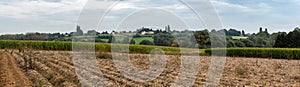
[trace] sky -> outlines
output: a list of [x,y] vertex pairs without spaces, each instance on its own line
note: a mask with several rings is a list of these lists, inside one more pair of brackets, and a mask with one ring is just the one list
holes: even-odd
[[[11,34],[31,32],[47,32],[51,33],[58,32],[62,32],[62,33],[75,31],[76,25],[80,25],[84,31],[94,29],[98,31],[110,31],[115,30],[119,31],[128,30],[132,31],[140,27],[164,28],[164,26],[169,25],[174,29],[179,30],[189,29],[190,30],[199,30],[207,28],[211,25],[218,25],[216,18],[219,18],[223,28],[227,29],[232,28],[240,30],[244,30],[248,33],[253,33],[258,32],[259,27],[268,28],[269,32],[275,32],[282,31],[289,32],[300,25],[300,1],[298,0],[209,0],[189,0],[183,1],[177,0],[122,0],[115,2],[118,0],[0,0],[0,34]],[[215,16],[213,12],[218,13]],[[186,3],[189,1],[193,3]],[[212,7],[205,7],[212,5]],[[106,16],[100,16],[104,14]]]

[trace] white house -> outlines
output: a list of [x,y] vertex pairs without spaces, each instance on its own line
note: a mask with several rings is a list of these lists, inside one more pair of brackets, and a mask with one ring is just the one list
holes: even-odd
[[140,34],[145,35],[153,35],[155,33],[153,31],[149,31],[149,32],[144,31]]

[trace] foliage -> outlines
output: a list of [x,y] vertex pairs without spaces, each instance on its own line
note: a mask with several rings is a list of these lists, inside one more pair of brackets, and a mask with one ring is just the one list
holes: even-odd
[[[0,40],[0,49],[13,49],[26,48],[30,48],[36,50],[55,50],[68,51],[72,51],[73,42],[63,42],[45,41],[23,41],[5,40]],[[129,50],[130,52],[135,53],[150,53],[151,51],[152,50],[157,48],[160,49],[164,50],[167,54],[179,54],[180,52],[180,48],[170,47],[153,46],[137,45],[129,45]],[[111,44],[105,43],[95,43],[95,49],[96,51],[107,52],[111,52]],[[84,48],[88,46],[93,46],[93,44],[92,43],[84,42],[75,42],[73,43],[80,44],[81,47],[78,48]],[[199,49],[188,49],[189,51],[187,52],[199,52]],[[118,44],[116,45],[123,46],[128,46],[128,45],[122,44]],[[204,53],[204,51],[200,53]]]
[[108,43],[116,43],[117,41],[115,37],[114,36],[110,36],[109,41],[108,39]]
[[140,45],[153,45],[153,42],[152,42],[148,40],[144,40],[140,42]]
[[208,30],[204,30],[200,31],[196,31],[194,34],[196,39],[199,46],[199,48],[205,48],[210,47],[210,38]]
[[299,28],[295,28],[295,30],[287,34],[283,32],[279,32],[276,39],[275,47],[283,47],[292,48],[296,48],[294,47],[299,48],[300,46],[300,30]]
[[65,34],[55,33],[51,34],[41,33],[36,33],[38,32],[34,33],[21,34],[11,35],[1,35],[0,38],[2,40],[54,40],[58,38],[62,38],[70,34]]
[[[222,45],[220,46],[226,45],[224,42],[221,42],[224,38],[212,33],[217,33],[224,30],[226,37],[227,35],[227,47],[249,47],[268,48],[272,47],[285,48],[300,48],[300,29],[295,27],[294,31],[288,33],[284,32],[279,32],[270,34],[267,28],[263,29],[261,26],[258,33],[249,34],[245,34],[245,31],[239,31],[235,29],[228,29],[230,30],[223,29],[218,31],[214,30],[210,32],[207,30],[191,31],[187,30],[183,31],[171,31],[170,26],[166,26],[166,30],[160,30],[162,29],[155,30],[148,28],[142,28],[130,33],[134,35],[128,35],[128,33],[121,33],[115,32],[115,34],[111,34],[106,31],[102,32],[101,34],[94,30],[91,30],[84,34],[78,25],[76,32],[67,33],[63,34],[61,33],[37,33],[39,32],[33,33],[20,34],[10,35],[1,35],[0,40],[28,40],[51,41],[72,41],[73,39],[77,39],[81,42],[99,42],[106,43],[139,44],[144,40],[148,40],[152,42],[157,46],[166,46],[177,47],[181,44],[181,47],[193,48],[197,45],[199,49],[210,48],[212,44],[217,45]],[[144,31],[153,31],[155,35],[142,35],[138,33]],[[190,33],[194,33],[194,37],[186,36],[188,35],[179,35],[185,32]],[[189,41],[194,38],[197,39],[196,40],[197,44],[193,44],[195,43]],[[133,37],[134,40],[126,38],[127,37]],[[210,42],[214,40],[216,42]],[[173,37],[177,37],[176,39]],[[219,41],[217,40],[222,39]]]
[[243,39],[248,39],[248,37],[240,36],[232,36],[231,35],[232,39],[238,39],[236,40]]
[[229,29],[228,31],[225,31],[226,36],[240,36],[241,34],[241,32],[237,30],[233,29]]
[[123,44],[135,44],[135,41],[133,39],[126,36],[124,36],[122,41],[120,42]]
[[174,37],[173,36],[169,34],[160,33],[155,35],[154,34],[153,40],[154,38],[154,44],[158,46],[171,46],[172,44],[173,39],[174,41]]
[[225,51],[227,52],[227,56],[240,57],[252,57],[263,58],[267,58],[284,59],[300,59],[300,49],[294,48],[214,48],[212,49],[206,49],[205,52],[206,53],[210,55],[212,55],[212,51],[216,52]]
[[136,43],[135,40],[131,39],[130,44],[135,44]]
[[240,43],[241,42],[245,44],[245,47],[254,47],[254,42],[248,39],[240,39]]
[[235,45],[238,47],[245,47],[246,46],[245,43],[244,43],[240,41],[235,41]]
[[154,43],[154,39],[151,37],[153,36],[149,37],[143,37],[133,38],[136,43],[134,44],[138,44],[144,40],[148,40],[152,42],[153,43]]
[[236,47],[235,42],[232,40],[228,41],[227,42],[227,46],[228,48],[232,47]]

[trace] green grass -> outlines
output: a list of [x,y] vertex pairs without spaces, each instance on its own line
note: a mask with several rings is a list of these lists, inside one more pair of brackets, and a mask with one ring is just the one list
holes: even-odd
[[298,48],[230,48],[224,49],[221,48],[217,49],[209,49],[205,50],[205,53],[211,55],[212,53],[212,51],[218,52],[226,50],[227,54],[226,54],[227,56],[238,57],[251,57],[262,58],[266,58],[283,59],[295,59],[299,60],[300,58],[300,49]]
[[237,36],[232,36],[233,39],[247,39],[249,37]]
[[103,41],[108,42],[110,40],[108,39],[100,39]]
[[148,40],[152,42],[154,42],[154,39],[151,37],[140,37],[138,38],[133,38],[136,43],[137,44],[138,44],[144,40]]

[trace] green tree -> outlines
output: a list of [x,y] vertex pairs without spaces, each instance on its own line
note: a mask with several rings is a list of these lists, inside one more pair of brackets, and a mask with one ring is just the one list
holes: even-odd
[[130,44],[135,44],[136,43],[135,40],[131,39]]
[[227,37],[228,36],[240,36],[241,34],[241,32],[237,30],[233,29],[229,29],[226,33],[225,31]]
[[261,26],[259,29],[259,33],[263,32],[263,28]]
[[254,42],[248,39],[240,39],[240,41],[244,43],[246,47],[254,47],[255,46]]
[[242,30],[242,36],[246,36],[245,32],[246,31]]
[[245,43],[242,42],[238,40],[236,42],[235,40],[235,45],[238,47],[246,47]]
[[144,40],[140,42],[140,45],[154,45],[153,42],[152,42],[148,40]]
[[155,45],[162,46],[171,46],[172,45],[172,41],[174,38],[172,35],[163,33],[158,33],[160,34],[157,34],[153,36],[154,42]]
[[133,39],[132,37],[131,39],[128,37],[124,37],[122,43],[125,44],[135,44],[136,43]]
[[116,43],[116,40],[114,36],[110,36],[108,43]]
[[229,41],[227,41],[227,46],[228,48],[232,47],[236,47],[235,44],[235,42],[231,40]]
[[210,45],[210,38],[208,30],[204,30],[200,31],[196,31],[194,34],[196,40],[199,46],[199,48],[206,48],[210,47],[211,43]]
[[300,41],[300,29],[299,28],[295,28],[295,30],[289,33],[286,37],[287,39],[285,43],[287,43],[287,46],[285,47],[291,47],[289,48],[294,47],[300,47],[300,43],[299,45]]

